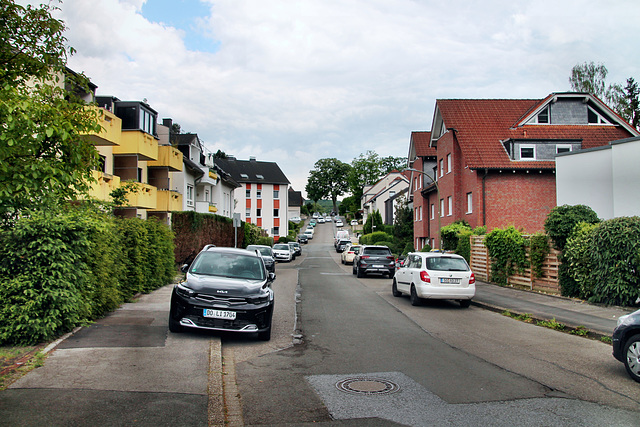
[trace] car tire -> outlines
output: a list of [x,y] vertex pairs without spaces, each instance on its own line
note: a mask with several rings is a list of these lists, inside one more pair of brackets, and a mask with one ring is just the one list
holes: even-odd
[[343,264],[344,266],[345,262],[344,259],[341,258],[341,264]]
[[625,344],[623,353],[624,359],[624,364],[628,374],[631,378],[637,382],[640,382],[640,334],[636,334],[629,338]]
[[401,297],[402,295],[402,294],[397,288],[397,283],[395,279],[393,280],[392,289],[392,295],[395,297]]
[[358,278],[362,278],[365,277],[365,273],[361,271],[362,270],[358,267],[356,271],[356,274]]
[[466,308],[470,307],[471,303],[471,300],[460,300],[459,303],[462,308]]
[[395,275],[395,271],[390,271],[389,274],[388,273],[390,279],[393,279]]
[[422,302],[420,297],[418,296],[414,285],[411,286],[410,295],[410,302],[412,306],[420,306]]
[[263,331],[258,333],[258,339],[261,341],[269,341],[271,338],[271,332],[272,326],[270,325],[267,330]]

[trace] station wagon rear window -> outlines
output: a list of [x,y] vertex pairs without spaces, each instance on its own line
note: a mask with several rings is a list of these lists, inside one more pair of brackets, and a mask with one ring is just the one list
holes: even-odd
[[431,257],[426,259],[426,266],[428,270],[443,271],[467,271],[470,269],[464,259],[459,258],[447,257]]

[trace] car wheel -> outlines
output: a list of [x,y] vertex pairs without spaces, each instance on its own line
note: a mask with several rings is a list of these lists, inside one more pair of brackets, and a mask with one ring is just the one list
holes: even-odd
[[625,358],[624,363],[626,369],[630,377],[635,381],[640,382],[640,334],[637,334],[628,339],[625,345],[623,354]]
[[344,266],[345,262],[344,259],[341,258],[341,264],[343,264]]
[[395,274],[395,271],[390,271],[389,274],[389,278],[392,278],[390,279],[394,278]]
[[362,278],[365,277],[365,273],[361,271],[362,270],[358,267],[356,271],[357,276],[358,278]]
[[410,301],[412,306],[420,306],[421,304],[421,298],[418,296],[414,285],[411,286],[410,295]]
[[264,331],[258,333],[258,339],[262,341],[269,341],[271,338],[271,328],[272,330],[271,324],[268,329]]
[[462,308],[466,308],[470,307],[471,303],[471,300],[460,300],[459,303]]
[[392,295],[395,297],[401,297],[402,295],[402,293],[398,291],[397,287],[397,283],[395,279],[393,280],[392,289]]

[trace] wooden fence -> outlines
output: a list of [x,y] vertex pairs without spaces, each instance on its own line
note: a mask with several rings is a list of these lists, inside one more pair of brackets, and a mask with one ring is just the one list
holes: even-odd
[[[533,290],[557,294],[560,294],[558,278],[558,270],[559,266],[558,255],[559,251],[551,248],[544,261],[542,267],[543,275],[537,278],[530,268],[525,269],[523,274],[518,274],[509,276],[507,283],[516,287],[524,287]],[[483,242],[484,236],[471,236],[470,266],[475,275],[478,280],[486,281],[490,281],[491,273],[491,261],[486,247]]]

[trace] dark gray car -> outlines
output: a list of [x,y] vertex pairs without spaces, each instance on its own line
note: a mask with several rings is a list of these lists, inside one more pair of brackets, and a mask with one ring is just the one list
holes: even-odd
[[268,271],[275,273],[276,266],[275,257],[272,249],[270,246],[262,245],[248,245],[246,249],[248,250],[255,251],[257,250],[260,254]]
[[352,272],[360,278],[372,273],[380,273],[384,275],[386,274],[391,278],[395,275],[395,261],[390,249],[386,246],[370,245],[364,245],[354,259],[353,268]]
[[628,315],[622,316],[618,319],[618,323],[613,333],[612,338],[613,356],[618,360],[623,363],[630,377],[635,381],[640,382],[640,309]]

